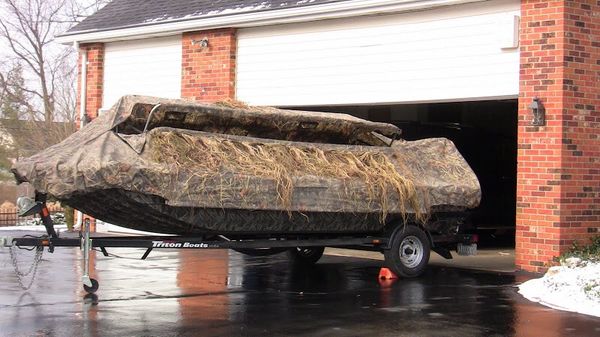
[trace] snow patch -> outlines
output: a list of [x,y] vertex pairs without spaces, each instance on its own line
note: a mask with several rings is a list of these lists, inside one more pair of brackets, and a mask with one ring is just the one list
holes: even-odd
[[263,2],[259,4],[254,6],[248,6],[232,8],[228,8],[221,10],[215,10],[211,11],[206,14],[207,16],[216,15],[225,15],[238,13],[243,12],[254,11],[258,10],[267,9],[271,7],[271,4],[268,2]]
[[[45,226],[41,225],[23,225],[21,226],[12,226],[0,227],[0,231],[35,231],[46,232],[46,230]],[[65,225],[54,225],[55,231],[59,232],[63,230],[67,231],[67,226]]]
[[[268,9],[272,7],[272,3],[265,1],[256,5],[246,6],[241,6],[230,8],[225,8],[216,10],[212,10],[205,13],[201,11],[197,11],[193,13],[188,14],[184,16],[169,16],[165,14],[154,18],[144,20],[144,23],[152,23],[157,22],[168,21],[178,19],[188,19],[196,17],[206,17],[220,15],[226,15]],[[299,3],[312,2],[315,0],[309,0]]]
[[171,236],[170,234],[166,234],[151,232],[141,231],[127,228],[111,224],[100,220],[96,220],[96,233],[107,233],[130,234],[140,235],[157,236]]
[[560,310],[570,311],[600,317],[600,262],[587,262],[575,258],[566,260],[564,265],[560,266],[551,267],[545,275],[541,278],[528,281],[519,286],[519,293],[529,300]]
[[[241,5],[236,7],[217,9],[205,12],[200,10],[181,16],[175,16],[164,14],[144,20],[143,23],[154,23],[166,21],[186,19],[215,16],[218,15],[228,15],[263,10],[272,8],[276,8],[271,1],[264,1],[257,4],[246,6]],[[298,1],[283,2],[279,4],[280,8],[291,6],[310,4],[314,3],[317,0],[296,0]]]
[[[110,224],[99,220],[97,220],[96,225],[96,233],[106,233],[129,234],[141,235],[158,236],[172,236],[172,234],[167,234],[135,230]],[[30,224],[28,223],[24,225],[10,226],[0,227],[0,232],[5,231],[15,232],[16,231],[41,232],[46,232],[46,228],[41,224]],[[65,232],[68,231],[66,224],[55,224],[54,227],[57,233]],[[79,228],[75,228],[74,231],[79,231]]]

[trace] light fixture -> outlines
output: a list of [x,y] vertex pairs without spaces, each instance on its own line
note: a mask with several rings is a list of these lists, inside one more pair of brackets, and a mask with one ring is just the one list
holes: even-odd
[[545,109],[541,101],[538,97],[534,97],[532,102],[529,106],[529,108],[533,114],[533,118],[531,122],[532,127],[533,126],[543,126],[546,124],[545,119]]
[[208,48],[209,44],[209,41],[207,37],[203,37],[202,39],[198,40],[192,40],[191,43],[193,45],[198,45],[202,49]]

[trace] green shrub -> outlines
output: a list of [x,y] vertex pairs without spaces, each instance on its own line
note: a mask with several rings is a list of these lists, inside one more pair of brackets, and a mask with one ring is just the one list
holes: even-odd
[[575,257],[580,258],[584,260],[595,262],[600,262],[600,235],[590,238],[591,243],[587,245],[581,245],[576,241],[573,243],[571,248],[566,252],[560,255],[559,260],[562,261],[570,257]]
[[65,221],[67,226],[67,230],[72,231],[74,227],[74,209],[68,206],[64,206],[63,208],[64,208]]

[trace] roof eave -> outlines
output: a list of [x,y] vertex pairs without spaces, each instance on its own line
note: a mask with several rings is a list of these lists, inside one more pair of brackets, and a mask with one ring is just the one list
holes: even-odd
[[381,0],[371,1],[354,0],[348,1],[283,9],[262,11],[192,19],[182,19],[170,21],[163,21],[115,29],[88,31],[68,32],[56,37],[56,42],[66,44],[76,42],[80,43],[107,42],[118,40],[136,39],[177,34],[189,31],[215,29],[229,27],[242,28],[330,19],[384,13],[416,11],[438,7],[485,1],[490,0],[406,0],[402,1],[392,0]]

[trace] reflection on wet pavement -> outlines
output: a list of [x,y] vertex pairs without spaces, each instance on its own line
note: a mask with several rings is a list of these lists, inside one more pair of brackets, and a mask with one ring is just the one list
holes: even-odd
[[[423,277],[416,279],[401,279],[386,288],[377,283],[378,261],[341,257],[325,256],[314,268],[290,269],[284,254],[271,257],[249,257],[227,250],[195,251],[154,251],[146,261],[139,261],[144,250],[116,249],[109,251],[123,258],[108,258],[94,252],[93,275],[101,284],[96,296],[86,296],[79,283],[81,254],[78,249],[58,248],[54,254],[45,253],[36,282],[29,292],[21,291],[16,281],[7,249],[0,249],[0,336],[197,336],[266,335],[349,336],[600,336],[600,320],[592,317],[553,310],[524,300],[516,292],[515,284],[525,281],[528,276],[468,271],[449,268],[431,267]],[[18,251],[23,264],[31,260],[32,253]]]

